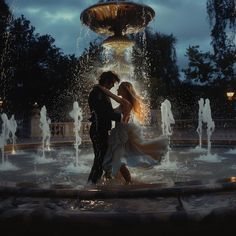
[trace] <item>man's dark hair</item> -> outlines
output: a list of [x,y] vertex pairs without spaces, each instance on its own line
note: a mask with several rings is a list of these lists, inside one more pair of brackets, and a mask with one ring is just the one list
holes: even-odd
[[115,80],[115,81],[119,83],[120,81],[119,77],[113,72],[111,71],[107,71],[105,72],[104,72],[100,75],[99,82],[100,85],[109,84]]

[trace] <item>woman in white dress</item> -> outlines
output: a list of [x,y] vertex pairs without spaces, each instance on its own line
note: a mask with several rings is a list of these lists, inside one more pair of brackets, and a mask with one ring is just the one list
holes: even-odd
[[131,177],[129,172],[125,163],[122,163],[122,158],[130,159],[131,158],[135,158],[142,155],[151,157],[154,161],[160,161],[163,154],[167,151],[168,139],[166,136],[162,136],[156,139],[149,140],[145,140],[142,135],[140,127],[133,122],[134,117],[141,125],[144,121],[145,115],[145,110],[143,105],[142,100],[137,94],[133,86],[130,82],[122,82],[119,87],[117,91],[117,95],[114,94],[109,90],[102,86],[98,85],[106,94],[120,104],[115,110],[120,111],[123,115],[122,122],[116,122],[115,127],[111,131],[108,149],[104,159],[103,166],[104,171],[107,172],[111,171],[113,177],[117,179],[120,171],[127,184],[131,182]]

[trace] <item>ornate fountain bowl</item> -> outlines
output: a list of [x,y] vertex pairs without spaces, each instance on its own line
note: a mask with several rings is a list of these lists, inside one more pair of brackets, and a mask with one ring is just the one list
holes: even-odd
[[119,54],[123,53],[125,49],[126,49],[133,46],[135,44],[133,40],[131,40],[126,36],[111,36],[104,40],[102,44],[105,48],[111,48],[115,49],[116,53]]
[[151,7],[144,5],[131,2],[125,2],[114,1],[96,4],[91,6],[83,11],[80,17],[81,21],[91,29],[97,33],[110,36],[115,35],[119,36],[123,35],[136,33],[140,31],[145,28],[148,24],[155,16],[155,11]]

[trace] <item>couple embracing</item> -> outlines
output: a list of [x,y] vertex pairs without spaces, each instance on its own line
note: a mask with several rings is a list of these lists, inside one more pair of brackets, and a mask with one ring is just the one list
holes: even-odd
[[[150,140],[145,140],[142,136],[141,130],[139,126],[135,124],[134,120],[138,120],[141,124],[144,120],[144,113],[142,100],[138,95],[133,86],[130,82],[125,81],[121,83],[119,77],[111,71],[101,73],[99,80],[99,83],[93,87],[89,95],[88,101],[91,113],[91,118],[89,119],[91,123],[90,130],[90,137],[93,144],[94,156],[94,160],[88,180],[89,183],[95,184],[99,182],[102,176],[106,179],[117,179],[121,177],[126,181],[124,182],[128,184],[132,182],[132,178],[126,163],[123,159],[134,159],[141,155],[146,155],[156,161],[160,161],[162,156],[166,150],[168,142],[168,138],[164,136]],[[116,83],[120,83],[119,88],[118,86],[117,95],[111,92],[110,90]],[[120,105],[117,108],[113,109],[110,98],[114,100]],[[115,126],[112,130],[112,121],[115,121]]]

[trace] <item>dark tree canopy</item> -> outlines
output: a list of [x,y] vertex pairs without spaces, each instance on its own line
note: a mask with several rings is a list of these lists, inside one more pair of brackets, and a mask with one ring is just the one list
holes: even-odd
[[207,84],[209,85],[214,82],[216,76],[217,70],[216,66],[214,62],[214,56],[209,52],[202,52],[199,50],[199,46],[189,46],[189,48],[187,48],[186,56],[187,56],[189,61],[188,66],[186,69],[182,69],[185,74],[186,79],[192,82],[193,83],[197,83],[200,85]]
[[9,46],[8,42],[9,42],[11,36],[9,31],[9,27],[12,19],[11,13],[8,6],[7,5],[4,0],[0,0],[0,82],[1,86],[0,95],[1,99],[4,99],[6,94],[7,86],[5,82],[5,79],[7,75],[8,54],[8,50]]
[[137,80],[144,81],[144,72],[147,79],[147,86],[150,94],[151,100],[151,106],[156,108],[156,101],[159,96],[166,97],[170,94],[173,88],[179,84],[179,77],[178,68],[176,62],[176,55],[175,46],[176,40],[173,35],[165,35],[160,33],[152,32],[149,28],[145,32],[145,38],[143,38],[143,34],[139,34],[135,36],[136,44],[134,51],[134,57],[135,73]]
[[[29,117],[34,103],[37,102],[41,108],[44,104],[48,109],[52,118],[56,113],[55,104],[59,91],[66,89],[68,85],[64,81],[70,80],[72,76],[70,72],[73,58],[69,56],[64,56],[60,49],[54,45],[55,41],[50,35],[43,35],[35,34],[35,29],[27,19],[23,16],[12,20],[8,26],[9,40],[5,41],[3,45],[7,45],[6,50],[7,55],[0,73],[5,75],[1,77],[1,83],[0,90],[3,94],[4,104],[4,112],[11,114],[15,114],[16,119],[23,119]],[[1,52],[1,58],[5,57],[3,49]]]
[[215,59],[218,65],[222,69],[223,77],[228,80],[232,80],[235,79],[234,65],[236,62],[236,47],[235,43],[236,23],[236,0],[207,0],[207,11],[209,16],[210,24],[212,28],[211,30],[212,42],[211,41],[214,51],[215,55]]

